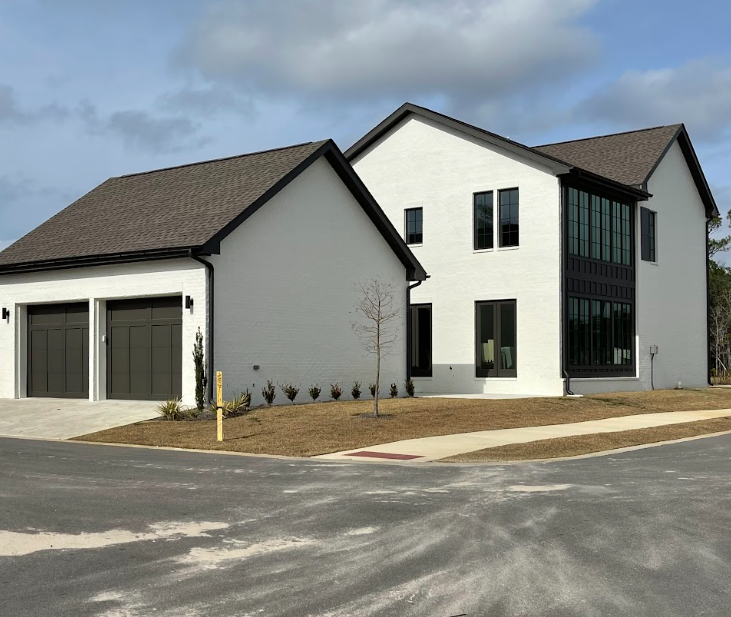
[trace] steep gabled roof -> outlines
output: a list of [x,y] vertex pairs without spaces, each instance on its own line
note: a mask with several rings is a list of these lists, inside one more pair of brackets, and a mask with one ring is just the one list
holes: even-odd
[[571,163],[549,153],[536,149],[435,111],[407,102],[380,123],[344,152],[348,160],[352,161],[378,141],[410,115],[415,115],[445,126],[543,165],[557,175],[570,174],[582,177],[639,200],[647,199],[650,195],[644,189],[627,185]]
[[413,280],[422,280],[426,273],[333,141],[327,140],[112,178],[106,181],[0,253],[0,273],[58,268],[219,252],[223,239],[317,160],[324,156],[376,226],[407,269],[408,276]]
[[552,155],[599,174],[631,186],[642,186],[657,162],[665,152],[668,145],[674,138],[681,125],[670,125],[602,136],[597,136],[576,140],[538,146],[535,149],[546,154]]
[[678,141],[705,207],[707,216],[718,216],[718,210],[685,128],[683,124],[675,124],[538,146],[533,149],[561,159],[621,183],[646,189],[650,177],[672,145]]

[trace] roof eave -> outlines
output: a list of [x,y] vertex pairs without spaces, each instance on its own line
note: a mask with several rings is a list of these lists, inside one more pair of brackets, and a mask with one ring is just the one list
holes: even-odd
[[405,267],[407,281],[424,281],[428,276],[425,270],[387,216],[338,147],[333,141],[332,147],[325,154],[327,160],[353,195]]
[[578,167],[572,167],[569,173],[563,175],[570,177],[582,179],[599,186],[620,194],[634,201],[646,201],[653,195],[644,189],[621,183]]
[[0,276],[14,274],[97,266],[160,260],[187,257],[191,250],[196,250],[200,247],[175,247],[175,248],[134,251],[118,253],[71,257],[51,260],[0,264]]

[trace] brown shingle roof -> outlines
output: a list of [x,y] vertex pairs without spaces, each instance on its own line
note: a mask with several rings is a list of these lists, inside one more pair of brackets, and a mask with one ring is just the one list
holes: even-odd
[[537,151],[556,157],[578,167],[626,185],[641,187],[648,177],[682,126],[677,124],[628,132],[545,145],[534,147]]
[[88,257],[200,247],[254,203],[265,193],[328,142],[320,141],[267,151],[112,178],[97,187],[0,253],[0,266]]

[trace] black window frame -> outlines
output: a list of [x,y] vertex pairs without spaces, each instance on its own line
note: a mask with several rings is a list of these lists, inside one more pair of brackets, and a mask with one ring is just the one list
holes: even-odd
[[[614,375],[602,374],[602,377],[634,375],[635,341],[635,304],[625,300],[600,298],[571,294],[568,298],[567,334],[568,362],[570,370],[585,369],[614,371]],[[581,322],[582,318],[587,318],[583,326]]]
[[[494,249],[494,238],[495,220],[494,216],[495,208],[494,190],[482,191],[473,193],[473,248],[475,251],[482,250],[489,250]],[[489,231],[480,232],[478,224],[478,205],[477,201],[479,197],[487,196],[488,194],[490,198],[488,224]],[[488,246],[480,246],[479,241],[480,237],[488,239]]]
[[[506,300],[476,301],[474,311],[475,337],[475,378],[517,378],[517,345],[518,331],[517,300],[513,299]],[[501,323],[502,315],[501,306],[506,305],[512,306],[514,319],[513,325],[515,340],[514,353],[512,359],[512,368],[502,368],[496,358],[492,368],[483,368],[481,360],[481,331],[480,306],[493,305],[494,352],[501,349]]]
[[583,187],[568,185],[566,193],[567,223],[567,249],[570,256],[616,264],[628,267],[632,267],[634,250],[633,233],[634,225],[632,204],[616,198],[609,198],[598,191]]
[[[564,286],[562,302],[563,360],[570,378],[612,378],[637,376],[636,341],[636,270],[639,259],[638,209],[641,205],[629,195],[584,179],[571,178],[562,182],[563,215],[562,222],[564,233],[563,250]],[[589,335],[589,356],[578,354],[575,348],[579,318],[576,306],[572,306],[571,297],[588,299],[590,316]],[[617,346],[623,362],[614,364],[615,347],[614,340],[607,339],[607,328],[613,338],[614,303],[623,303],[629,307],[625,314],[626,324],[623,342]],[[581,254],[579,227],[579,194],[582,190],[589,196],[590,218],[589,250]],[[595,306],[604,307],[607,302],[609,314],[603,322],[595,320]],[[586,315],[585,309],[581,330],[585,336]]]
[[[404,237],[407,245],[418,245],[423,244],[423,207],[405,208],[404,214],[405,232]],[[413,240],[410,238],[409,225],[409,217],[410,213],[419,214],[418,221],[415,215],[414,222],[414,229],[413,236],[419,238]],[[417,225],[419,230],[417,233]]]
[[[410,304],[410,343],[411,347],[410,354],[410,373],[411,377],[433,377],[433,309],[431,303]],[[419,338],[420,331],[421,315],[428,310],[428,367],[417,366],[417,364],[421,365],[421,355],[417,353],[421,346],[421,342]]]
[[641,259],[648,262],[657,263],[657,213],[645,207],[640,207],[640,215]]
[[[519,205],[520,201],[519,187],[513,187],[498,190],[498,244],[499,248],[519,247],[519,215],[520,209]],[[506,205],[509,209],[508,217],[503,215],[503,208]],[[503,203],[503,193],[510,195],[506,204]],[[504,230],[504,221],[507,221],[508,230]],[[515,202],[511,201],[514,193],[516,197]]]

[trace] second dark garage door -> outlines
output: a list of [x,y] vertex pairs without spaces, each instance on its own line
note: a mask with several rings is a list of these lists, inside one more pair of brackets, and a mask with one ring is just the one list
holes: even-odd
[[182,297],[166,297],[115,301],[107,302],[107,323],[108,343],[107,366],[107,396],[111,399],[163,400],[182,396]]

